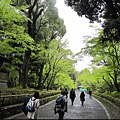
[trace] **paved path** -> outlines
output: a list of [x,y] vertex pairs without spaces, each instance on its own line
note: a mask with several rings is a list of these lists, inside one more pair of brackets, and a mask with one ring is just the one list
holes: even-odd
[[[68,97],[68,111],[69,112],[65,113],[64,119],[110,119],[109,115],[104,107],[100,102],[93,98],[91,99],[86,93],[86,98],[85,102],[83,106],[82,107],[79,99],[80,93],[79,91],[76,91],[76,98],[74,102],[74,104],[72,107],[70,99]],[[55,101],[53,101],[46,104],[47,105],[40,106],[38,115],[38,119],[58,119],[58,114],[54,114],[54,105]],[[22,113],[15,115],[8,118],[6,119],[26,119],[26,116]]]

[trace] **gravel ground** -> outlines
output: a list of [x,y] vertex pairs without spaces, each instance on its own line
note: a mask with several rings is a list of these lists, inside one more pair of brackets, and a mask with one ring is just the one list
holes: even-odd
[[[78,91],[76,91],[76,98],[72,107],[71,102],[69,98],[68,99],[68,111],[69,112],[65,113],[64,119],[110,119],[109,115],[105,108],[99,101],[94,98],[89,98],[88,94],[86,94],[85,102],[83,106],[81,106],[80,99],[79,100],[80,92]],[[42,106],[40,106],[38,114],[38,119],[58,119],[58,114],[54,114],[54,109],[53,111],[54,107],[55,101],[51,101],[53,102],[50,102]],[[25,115],[22,113],[15,115],[8,118],[6,119],[27,119]]]

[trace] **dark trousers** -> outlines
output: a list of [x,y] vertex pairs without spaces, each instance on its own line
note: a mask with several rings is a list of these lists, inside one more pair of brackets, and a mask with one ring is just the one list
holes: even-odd
[[67,101],[66,103],[65,106],[66,104],[66,108],[65,112],[67,112]]
[[71,102],[73,106],[74,99],[71,99]]
[[62,120],[64,116],[64,113],[66,112],[62,111],[58,111],[59,117],[60,118],[57,118]]
[[84,103],[83,99],[81,102],[82,106]]

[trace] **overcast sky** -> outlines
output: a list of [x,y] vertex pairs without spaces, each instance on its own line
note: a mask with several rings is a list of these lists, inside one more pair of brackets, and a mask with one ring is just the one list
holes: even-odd
[[[95,28],[90,27],[91,24],[90,24],[88,19],[84,17],[79,17],[76,12],[69,7],[68,7],[64,4],[64,0],[56,0],[57,2],[56,1],[56,6],[58,9],[58,13],[61,18],[64,19],[64,23],[66,27],[67,32],[66,33],[64,37],[63,38],[63,39],[67,39],[69,43],[69,48],[73,51],[71,52],[76,53],[78,52],[84,47],[83,40],[83,36],[87,35],[91,35],[91,37],[94,33],[95,35]],[[87,66],[91,63],[90,60],[92,58],[85,56],[83,60],[84,61],[78,61],[78,63],[76,65],[76,70],[79,71],[83,70],[84,68],[89,67]],[[98,24],[94,24],[95,27]]]

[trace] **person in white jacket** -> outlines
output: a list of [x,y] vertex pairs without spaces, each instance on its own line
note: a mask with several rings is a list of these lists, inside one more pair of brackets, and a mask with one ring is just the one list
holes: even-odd
[[35,106],[35,111],[33,112],[28,112],[27,114],[27,118],[32,119],[37,119],[37,117],[38,109],[40,105],[39,96],[39,92],[35,92],[32,98],[30,98],[36,102],[34,102]]

